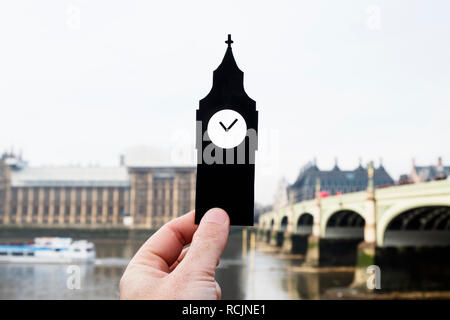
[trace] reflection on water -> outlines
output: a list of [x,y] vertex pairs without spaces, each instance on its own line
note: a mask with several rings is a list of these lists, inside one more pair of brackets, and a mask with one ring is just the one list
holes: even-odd
[[118,298],[118,282],[123,271],[123,267],[109,267],[90,265],[80,265],[81,285],[81,290],[69,290],[66,284],[69,275],[67,265],[56,265],[49,264],[29,265],[10,264],[6,265],[0,265],[0,299],[111,299]]
[[[353,272],[327,273],[305,273],[288,271],[286,267],[301,264],[298,259],[283,259],[254,249],[254,239],[249,236],[251,240],[248,248],[242,246],[242,232],[238,228],[231,232],[229,240],[217,272],[216,277],[221,286],[224,299],[316,299],[321,298],[326,289],[336,287],[346,287],[353,281]],[[70,290],[66,285],[69,275],[67,271],[69,265],[33,264],[0,264],[0,299],[118,299],[119,295],[118,288],[119,281],[127,263],[142,243],[142,241],[128,241],[90,240],[96,243],[97,259],[95,264],[80,265],[81,288]]]
[[326,289],[348,287],[353,281],[354,271],[317,273],[290,271],[289,267],[302,265],[303,260],[299,258],[288,258],[262,252],[254,249],[254,239],[250,239],[249,250],[242,246],[242,235],[238,233],[230,235],[230,241],[225,251],[217,272],[216,277],[221,286],[224,299],[323,299]]

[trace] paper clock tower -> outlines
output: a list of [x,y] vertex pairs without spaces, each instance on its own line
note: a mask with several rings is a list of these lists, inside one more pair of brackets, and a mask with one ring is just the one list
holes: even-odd
[[257,148],[258,112],[256,108],[256,103],[245,92],[243,82],[243,73],[238,67],[234,58],[231,46],[232,42],[230,34],[228,36],[226,52],[222,62],[213,74],[213,87],[206,97],[200,100],[199,107],[196,113],[197,127],[196,137],[197,159],[197,167],[195,217],[195,222],[199,223],[203,215],[210,209],[216,207],[224,209],[228,214],[232,225],[253,226],[254,200],[255,154]]

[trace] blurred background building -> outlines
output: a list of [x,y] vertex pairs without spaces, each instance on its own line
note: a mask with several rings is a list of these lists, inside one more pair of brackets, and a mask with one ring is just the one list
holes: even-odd
[[[20,153],[4,152],[0,158],[0,225],[40,225],[94,227],[99,226],[122,226],[126,224],[147,228],[158,228],[168,221],[194,208],[195,196],[195,166],[184,163],[173,163],[162,149],[136,147],[127,150],[120,158],[120,164],[115,167],[85,166],[57,166],[37,167],[29,166]],[[317,183],[322,196],[366,190],[368,181],[367,168],[363,167],[361,162],[355,170],[341,170],[336,162],[332,170],[320,170],[314,161],[304,166],[295,182],[290,185],[284,177],[279,182],[273,203],[265,206],[255,203],[255,221],[261,213],[275,209],[279,209],[289,204],[314,198]],[[438,158],[436,165],[417,166],[413,160],[410,174],[401,175],[397,184],[417,183],[448,178],[450,174],[450,166],[443,166],[442,158]],[[381,162],[374,172],[374,185],[379,188],[396,184]]]
[[446,179],[450,177],[450,166],[444,166],[441,156],[437,160],[436,164],[425,166],[417,166],[414,159],[412,161],[411,171],[410,174],[404,174],[400,175],[398,184],[403,184],[418,183],[436,180],[441,180]]
[[422,166],[416,166],[414,158],[413,161],[411,174],[410,178],[413,183],[417,183],[435,180],[441,180],[445,179],[450,176],[450,166],[444,166],[440,156],[437,161],[436,165]]
[[[314,198],[316,190],[316,184],[319,183],[320,191],[327,195],[335,195],[335,194],[361,191],[367,188],[368,179],[367,168],[362,167],[361,160],[359,165],[356,169],[347,171],[340,169],[336,161],[332,170],[320,170],[317,166],[315,161],[309,163],[301,169],[300,173],[296,181],[288,187],[288,194],[289,202],[293,203]],[[374,185],[377,187],[384,187],[394,185],[394,181],[385,169],[381,161],[379,167],[374,169]]]
[[116,167],[82,166],[52,167],[30,167],[19,155],[9,152],[2,155],[0,159],[0,224],[74,226],[119,226],[125,223],[148,228],[157,228],[177,216],[194,208],[195,182],[195,167],[191,166],[168,165],[168,160],[164,165],[157,163],[149,166],[133,163],[132,159],[128,161],[125,156],[121,156],[121,164]]

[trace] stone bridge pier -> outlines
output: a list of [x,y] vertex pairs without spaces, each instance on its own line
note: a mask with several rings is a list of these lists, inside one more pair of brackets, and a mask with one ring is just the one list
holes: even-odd
[[362,243],[372,243],[372,247],[376,246],[371,235],[375,235],[374,224],[366,224],[364,218],[374,214],[373,210],[375,207],[373,198],[367,200],[362,208],[362,215],[348,208],[341,208],[332,212],[321,206],[320,201],[317,201],[314,214],[315,220],[313,227],[312,233],[308,238],[308,250],[306,256],[306,264],[310,266],[319,267],[330,267],[353,266],[357,265],[357,258],[358,246]]
[[[361,215],[352,210],[341,208],[331,208],[323,207],[319,198],[302,204],[300,208],[295,205],[286,207],[266,221],[262,231],[262,239],[286,253],[299,254],[305,255],[305,261],[310,266],[354,266],[356,262],[358,244],[364,241],[367,233],[367,241],[373,242],[375,224],[371,223],[365,226],[364,219]],[[367,202],[365,216],[373,213],[375,207],[373,199]]]

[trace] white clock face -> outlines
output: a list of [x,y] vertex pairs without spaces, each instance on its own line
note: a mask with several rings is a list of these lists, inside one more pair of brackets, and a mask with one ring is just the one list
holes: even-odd
[[224,109],[214,114],[210,119],[208,123],[207,129],[208,135],[212,142],[217,146],[224,149],[233,148],[239,145],[245,138],[247,131],[247,126],[245,121],[241,114],[233,110],[229,109]]

